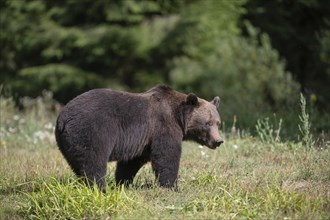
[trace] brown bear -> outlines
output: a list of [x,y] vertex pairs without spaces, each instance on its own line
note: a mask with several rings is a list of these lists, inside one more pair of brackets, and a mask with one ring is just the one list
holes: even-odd
[[217,96],[210,102],[200,98],[191,93],[187,95],[176,91],[166,86],[159,85],[143,93],[132,93],[117,91],[109,89],[95,89],[82,94],[72,100],[64,107],[57,120],[55,132],[56,140],[60,150],[76,175],[80,176],[90,185],[95,182],[101,190],[105,191],[105,178],[108,161],[117,161],[117,166],[115,176],[117,184],[130,184],[138,171],[146,162],[151,161],[152,168],[161,187],[177,187],[176,180],[177,180],[183,140],[191,140],[214,149],[224,142],[219,134],[220,118],[217,109],[220,100]]

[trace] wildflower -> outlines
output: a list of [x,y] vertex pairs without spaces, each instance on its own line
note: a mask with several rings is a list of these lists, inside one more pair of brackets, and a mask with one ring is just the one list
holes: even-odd
[[204,157],[208,158],[209,156],[206,154],[207,153],[202,150],[201,153],[202,157]]
[[45,132],[41,131],[38,131],[34,132],[34,138],[38,139],[43,140],[46,136]]
[[238,149],[238,145],[234,144],[233,147],[234,149]]
[[13,127],[10,127],[9,130],[10,133],[16,133],[17,132],[17,128]]
[[198,148],[203,149],[203,146],[201,145],[199,145]]
[[[36,131],[35,133],[34,131],[32,142],[33,144],[37,144],[40,141],[48,141],[52,143],[56,142],[55,141],[55,139],[53,135],[47,131]],[[31,140],[28,136],[27,138],[29,141],[29,139]]]
[[52,129],[53,128],[53,124],[50,122],[46,124],[43,126],[47,129]]
[[25,135],[26,140],[30,143],[32,142],[32,139],[27,135]]
[[13,118],[16,122],[17,121],[20,119],[19,115],[14,115]]

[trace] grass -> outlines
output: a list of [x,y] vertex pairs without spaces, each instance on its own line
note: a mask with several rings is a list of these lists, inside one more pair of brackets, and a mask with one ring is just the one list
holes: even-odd
[[1,98],[0,163],[0,219],[179,219],[284,219],[330,219],[330,148],[328,140],[319,141],[314,147],[305,147],[304,143],[297,142],[267,141],[246,135],[242,137],[230,135],[222,147],[214,151],[189,142],[184,143],[179,178],[179,193],[158,187],[154,182],[154,177],[149,163],[140,170],[131,188],[116,188],[113,181],[115,164],[109,162],[107,180],[108,186],[106,195],[95,189],[90,189],[81,183],[72,173],[56,146],[53,134],[55,116],[47,113],[47,104],[41,105],[36,102],[25,112],[19,112],[12,104],[11,100]]
[[21,204],[18,211],[23,216],[27,216],[30,218],[36,218],[49,219],[50,217],[56,219],[62,218],[66,219],[71,218],[97,218],[111,216],[120,210],[120,211],[125,212],[129,211],[134,204],[134,195],[131,195],[122,188],[109,188],[108,192],[104,195],[100,190],[96,189],[92,190],[83,185],[81,181],[69,177],[59,180],[54,177],[49,178],[49,179],[41,181],[32,181],[31,193],[23,193],[26,198],[26,203]]

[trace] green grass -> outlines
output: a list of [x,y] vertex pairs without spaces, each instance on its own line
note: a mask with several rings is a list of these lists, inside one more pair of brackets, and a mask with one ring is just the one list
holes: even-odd
[[55,219],[62,218],[66,219],[71,218],[97,218],[111,216],[120,211],[125,212],[129,211],[133,207],[135,202],[134,195],[122,188],[109,188],[107,193],[104,195],[100,190],[96,189],[92,190],[88,188],[80,181],[69,177],[59,180],[54,177],[48,178],[50,179],[39,181],[31,181],[31,192],[24,192],[25,203],[20,204],[18,212],[23,216],[27,216],[30,218],[41,218],[46,219],[53,218]]
[[55,115],[45,115],[45,111],[40,110],[44,106],[32,108],[24,113],[20,113],[11,105],[11,101],[2,98],[0,104],[1,109],[0,152],[0,219],[140,219],[278,219],[330,219],[330,145],[326,140],[318,141],[315,147],[306,147],[300,142],[265,141],[249,136],[232,138],[228,137],[225,143],[220,149],[210,150],[191,143],[184,143],[179,178],[179,193],[156,186],[150,163],[140,170],[131,188],[116,188],[113,182],[115,163],[109,163],[107,181],[108,185],[106,194],[102,194],[99,190],[86,187],[74,176],[57,148],[52,134],[55,120]]

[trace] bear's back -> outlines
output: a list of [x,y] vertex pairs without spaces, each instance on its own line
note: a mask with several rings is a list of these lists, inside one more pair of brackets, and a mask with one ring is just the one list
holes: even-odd
[[118,91],[109,89],[95,89],[84,93],[71,100],[63,109],[58,118],[59,131],[63,129],[61,124],[71,124],[74,126],[81,126],[86,123],[101,123],[100,125],[109,120],[119,120],[124,124],[129,122],[134,123],[135,119],[139,116],[141,117],[148,114],[150,105],[150,95],[146,94],[131,93]]
[[153,134],[154,115],[151,110],[150,98],[152,98],[152,94],[143,93],[139,94],[123,92],[107,89],[95,89],[82,94],[70,101],[63,109],[58,118],[55,131],[56,139],[61,150],[64,151],[71,146],[77,146],[85,148],[96,145],[112,145],[114,149],[111,160],[125,156],[129,158],[141,153],[143,149],[141,147],[147,144],[149,137]]

